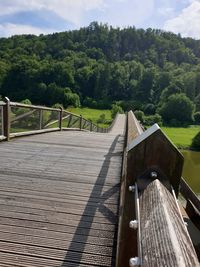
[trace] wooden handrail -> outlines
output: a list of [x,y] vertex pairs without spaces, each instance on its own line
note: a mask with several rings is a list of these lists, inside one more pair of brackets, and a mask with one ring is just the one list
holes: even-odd
[[29,108],[34,109],[40,110],[44,110],[55,111],[60,112],[60,109],[47,107],[43,106],[39,106],[26,104],[14,102],[10,102],[10,106],[13,107]]
[[1,104],[1,100],[0,103],[0,118],[1,122],[0,137],[1,139],[0,140],[3,140],[4,138],[4,130],[3,115],[3,109],[4,103],[2,106]]
[[[24,136],[26,132],[22,132],[14,133],[10,134],[11,123],[15,123],[15,122],[25,118],[32,114],[33,113],[38,110],[40,112],[38,122],[38,129],[36,130],[27,131],[27,135],[31,132],[30,134],[34,134],[39,133],[39,131],[43,133],[45,132],[49,132],[48,126],[52,125],[57,122],[59,126],[59,130],[65,129],[65,126],[63,129],[62,123],[65,119],[69,117],[69,121],[68,126],[67,128],[72,127],[75,123],[79,121],[79,127],[77,127],[77,129],[82,130],[87,130],[104,133],[105,132],[109,132],[112,128],[115,121],[115,119],[113,122],[109,127],[105,129],[99,127],[93,123],[89,120],[85,119],[80,115],[75,114],[68,111],[66,111],[61,108],[60,109],[56,108],[51,108],[43,106],[32,105],[14,102],[10,102],[9,98],[5,98],[5,102],[1,101],[0,102],[0,108],[2,105],[3,109],[3,122],[2,124],[4,137],[0,140],[6,139],[8,142],[9,138],[11,138],[22,135],[23,136]],[[53,123],[50,119],[46,124],[48,125],[43,126],[43,120],[42,111],[47,111],[58,112],[59,117],[58,120],[54,120]],[[11,110],[12,107],[23,108],[31,109],[31,110],[12,119],[10,118]],[[76,120],[72,121],[73,118],[76,118]],[[63,114],[67,114],[67,116],[63,116]]]
[[[117,267],[126,266],[134,266],[157,267],[184,267],[200,266],[192,243],[180,213],[180,210],[176,202],[176,195],[178,195],[183,165],[183,157],[175,146],[169,140],[161,130],[158,125],[155,125],[144,132],[142,128],[132,112],[128,112],[127,135],[127,142],[123,162],[123,172],[121,186],[120,209],[118,240],[117,251]],[[134,196],[136,193],[136,186],[138,190],[139,201],[136,203]],[[138,208],[141,214],[139,220],[138,217]],[[137,235],[138,231],[142,234]]]
[[13,123],[23,118],[25,118],[29,116],[35,112],[37,110],[33,109],[35,110],[28,111],[27,113],[24,113],[20,115],[13,118],[11,118],[11,123]]
[[142,266],[165,267],[195,267],[199,266],[198,258],[197,258],[195,250],[183,220],[179,211],[177,208],[176,201],[170,191],[164,186],[162,182],[157,179],[148,184],[144,191],[140,192],[140,196],[141,232],[142,260]]
[[6,105],[6,103],[2,101],[0,101],[0,106],[2,106]]
[[180,185],[180,192],[186,200],[186,201],[190,200],[197,210],[200,212],[200,200],[196,194],[195,194],[191,188],[183,178],[181,178]]

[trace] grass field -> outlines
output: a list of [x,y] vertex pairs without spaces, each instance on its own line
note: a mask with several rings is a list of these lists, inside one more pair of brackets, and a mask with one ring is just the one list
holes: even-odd
[[97,124],[97,120],[98,120],[101,114],[105,114],[105,119],[107,123],[98,123],[99,127],[108,127],[112,120],[111,115],[111,111],[109,110],[100,110],[88,108],[69,108],[68,111],[73,113],[75,114],[82,115],[85,119],[89,119],[93,121],[93,123]]
[[196,134],[200,131],[200,126],[189,126],[191,127],[184,128],[166,127],[161,127],[162,129],[169,138],[177,147],[182,148],[189,148],[191,144],[192,140]]
[[[169,138],[177,147],[182,148],[189,148],[191,144],[193,138],[200,130],[200,126],[191,126],[186,128],[168,127],[161,127],[162,129]],[[80,115],[87,119],[91,119],[96,125],[98,119],[101,114],[105,114],[106,120],[111,123],[112,117],[111,119],[111,114],[110,110],[100,110],[88,108],[69,108],[68,110],[73,113]],[[105,124],[97,124],[101,127],[108,127],[108,124],[103,123]]]

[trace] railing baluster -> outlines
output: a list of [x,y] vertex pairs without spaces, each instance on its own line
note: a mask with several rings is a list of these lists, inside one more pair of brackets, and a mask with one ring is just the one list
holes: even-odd
[[3,106],[3,127],[4,131],[3,129],[4,136],[5,136],[7,141],[11,140],[10,139],[10,102],[9,98],[6,97],[5,100],[6,105]]
[[63,115],[63,111],[62,107],[60,107],[59,116],[59,126],[60,132],[62,129],[62,121]]
[[82,115],[80,115],[80,130],[82,130],[82,119],[83,121]]
[[[62,130],[63,126],[63,120],[69,117],[69,119],[66,127],[71,128],[74,124],[74,127],[81,129],[79,130],[85,129],[91,131],[103,133],[109,132],[113,125],[115,120],[111,123],[113,124],[107,128],[102,128],[97,125],[93,124],[93,122],[89,120],[83,118],[82,115],[77,115],[67,111],[68,116],[63,117],[63,112],[65,112],[62,107],[61,109],[41,106],[31,105],[26,104],[22,103],[12,102],[7,98],[5,98],[5,103],[2,102],[2,106],[0,108],[2,120],[2,133],[0,132],[2,135],[1,140],[5,139],[9,141],[9,139],[14,137],[48,132]],[[30,119],[36,119],[36,115],[33,113],[38,113],[37,120],[40,121],[34,122],[34,129],[30,129],[29,121],[28,120],[28,116],[31,116]],[[50,116],[48,119],[46,119],[47,115],[45,112],[54,112],[58,113],[57,119],[53,120],[54,118]],[[23,112],[20,112],[17,116],[14,111],[11,121],[11,108],[16,109],[22,109]],[[23,127],[19,126],[19,129],[15,129],[16,127],[13,128],[11,134],[11,128],[14,124],[16,126],[20,120],[23,120]],[[30,109],[30,111],[24,113],[24,109]],[[57,124],[57,128],[55,125],[53,124]],[[25,128],[27,130],[22,130]]]
[[43,126],[43,110],[39,110],[39,129],[41,130]]

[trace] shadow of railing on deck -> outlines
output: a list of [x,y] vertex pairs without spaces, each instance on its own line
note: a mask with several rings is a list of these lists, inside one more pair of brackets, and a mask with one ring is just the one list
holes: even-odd
[[[105,180],[106,180],[109,169],[110,163],[111,158],[115,156],[119,156],[118,152],[114,153],[115,148],[118,142],[120,135],[115,137],[115,138],[109,149],[108,153],[105,155],[105,159],[91,193],[89,199],[83,212],[75,233],[62,264],[61,267],[65,267],[69,266],[69,262],[73,262],[74,256],[75,251],[77,251],[77,241],[79,244],[80,252],[76,252],[76,260],[74,260],[74,266],[78,266],[81,262],[82,256],[84,252],[89,233],[92,225],[94,216],[97,211],[101,212],[112,224],[117,220],[119,214],[114,214],[111,210],[104,205],[104,202],[117,192],[119,191],[119,184],[115,185],[109,190],[102,194],[103,188],[105,184]],[[112,266],[114,266],[115,262],[116,247],[117,231],[117,225],[116,223],[113,242],[112,261]],[[85,229],[85,217],[89,212],[92,219],[89,223],[90,225]],[[100,199],[96,206],[91,206],[90,204],[94,198]],[[80,233],[84,227],[84,234],[81,239],[81,244],[80,241]]]

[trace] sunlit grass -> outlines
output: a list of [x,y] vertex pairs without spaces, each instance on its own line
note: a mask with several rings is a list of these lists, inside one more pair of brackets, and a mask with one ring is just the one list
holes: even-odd
[[200,131],[200,126],[191,126],[186,128],[170,127],[161,127],[162,129],[169,138],[177,147],[182,148],[189,148],[191,144],[192,140],[196,134]]
[[[75,114],[82,115],[84,119],[92,120],[93,123],[98,124],[99,127],[108,127],[112,120],[111,115],[111,111],[109,110],[102,110],[87,108],[69,108],[68,111],[73,113]],[[105,123],[99,123],[97,122],[101,114],[105,114]]]

